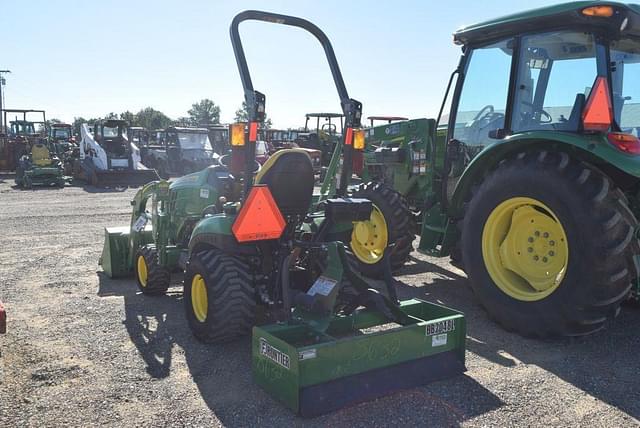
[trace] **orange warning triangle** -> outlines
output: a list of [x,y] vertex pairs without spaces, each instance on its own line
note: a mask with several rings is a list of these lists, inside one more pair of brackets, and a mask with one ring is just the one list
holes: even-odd
[[584,111],[582,117],[584,129],[588,131],[607,131],[610,127],[613,120],[613,112],[608,84],[606,77],[600,76],[596,80],[590,94]]
[[251,190],[238,215],[232,227],[232,231],[238,242],[242,242],[273,239],[277,239],[281,236],[286,224],[284,219],[269,189],[266,185],[255,185]]

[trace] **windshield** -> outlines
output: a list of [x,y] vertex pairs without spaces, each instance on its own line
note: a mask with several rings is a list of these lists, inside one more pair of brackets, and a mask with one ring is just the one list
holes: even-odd
[[65,128],[61,128],[63,129],[53,129],[53,138],[58,139],[66,139],[70,138],[70,130]]
[[11,125],[12,132],[13,134],[22,135],[36,134],[35,128],[33,123],[29,122],[13,122]]
[[106,138],[110,138],[117,137],[118,135],[118,127],[110,127],[104,126],[102,130],[102,136]]
[[610,54],[613,65],[612,72],[613,99],[615,119],[623,132],[630,133],[637,136],[640,136],[640,42],[628,39],[622,39],[611,43],[610,48]]
[[258,156],[263,156],[268,154],[268,149],[267,145],[265,141],[257,141],[256,143],[255,154]]
[[217,143],[224,142],[226,141],[228,137],[227,136],[228,132],[225,128],[224,130],[211,130],[210,133],[211,137],[212,137],[214,142]]
[[189,150],[212,150],[212,148],[207,134],[183,133],[178,133],[178,138],[179,144],[182,149]]
[[582,108],[597,75],[597,64],[595,38],[591,33],[564,31],[523,36],[521,64],[518,74],[517,90],[513,110],[513,131],[544,130],[578,131]]

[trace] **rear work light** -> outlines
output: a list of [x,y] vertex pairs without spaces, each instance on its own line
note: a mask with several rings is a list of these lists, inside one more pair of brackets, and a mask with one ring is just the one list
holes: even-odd
[[634,135],[622,133],[608,133],[608,141],[619,150],[625,153],[635,155],[640,155],[640,139]]
[[588,7],[582,10],[582,14],[586,16],[599,17],[608,18],[613,16],[614,12],[613,7],[609,6],[591,6],[593,7]]
[[364,150],[365,146],[365,131],[363,130],[355,130],[354,133],[354,137],[353,146],[355,150]]

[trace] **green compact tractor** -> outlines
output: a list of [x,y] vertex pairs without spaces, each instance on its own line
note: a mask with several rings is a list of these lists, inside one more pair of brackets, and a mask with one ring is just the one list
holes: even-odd
[[[477,298],[493,319],[508,329],[529,336],[584,335],[602,328],[607,320],[617,315],[623,301],[640,295],[638,223],[640,212],[640,116],[636,115],[640,70],[640,6],[605,2],[576,2],[538,9],[463,28],[454,34],[454,42],[462,47],[462,57],[449,83],[438,120],[423,119],[387,124],[369,129],[364,178],[387,184],[405,196],[412,209],[420,238],[418,250],[432,256],[449,256],[465,270]],[[448,100],[451,105],[449,115],[441,115]]]
[[[168,289],[172,270],[184,270],[184,305],[189,326],[197,338],[208,343],[228,341],[252,331],[252,365],[255,381],[297,413],[310,417],[359,401],[373,398],[396,389],[411,387],[460,373],[464,370],[465,319],[461,313],[419,300],[398,302],[389,268],[387,272],[384,291],[377,291],[352,268],[346,248],[335,236],[339,232],[371,217],[373,206],[368,199],[346,197],[353,154],[365,143],[356,144],[362,105],[349,97],[331,45],[325,34],[312,23],[298,18],[249,10],[234,17],[231,28],[231,37],[249,111],[249,122],[230,126],[231,153],[228,165],[216,165],[170,182],[160,181],[145,185],[134,198],[130,226],[108,229],[101,263],[106,274],[115,277],[134,273],[140,290],[146,294],[162,293]],[[254,159],[259,125],[265,118],[265,96],[253,88],[238,30],[239,24],[248,19],[299,27],[309,31],[321,42],[333,75],[346,120],[346,132],[339,146],[343,161],[337,173],[340,177],[335,196],[315,205],[313,167],[307,152],[298,148],[277,151],[261,168]],[[257,307],[261,307],[278,323],[257,326]]]

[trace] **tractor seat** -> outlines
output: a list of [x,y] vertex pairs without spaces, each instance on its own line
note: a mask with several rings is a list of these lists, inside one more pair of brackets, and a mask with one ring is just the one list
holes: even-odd
[[34,145],[31,152],[32,162],[37,166],[47,166],[51,164],[50,153],[48,149],[44,144],[39,143]]
[[311,204],[315,179],[312,162],[306,151],[301,149],[283,149],[273,154],[264,164],[255,178],[255,184],[267,185],[275,201],[283,216],[287,217],[294,216],[305,216]]

